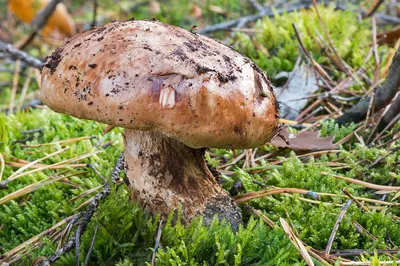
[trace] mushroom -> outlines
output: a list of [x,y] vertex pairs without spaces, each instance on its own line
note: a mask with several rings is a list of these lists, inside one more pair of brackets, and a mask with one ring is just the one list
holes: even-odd
[[133,197],[149,212],[166,214],[182,205],[182,218],[187,221],[198,215],[204,215],[204,222],[208,224],[215,214],[230,221],[233,227],[237,227],[241,220],[241,212],[232,200],[217,183],[204,158],[206,148],[217,148],[240,149],[256,147],[265,144],[276,134],[278,122],[278,105],[271,85],[265,73],[252,61],[238,52],[214,40],[183,29],[155,21],[136,21],[131,20],[111,23],[76,35],[61,46],[47,59],[42,72],[40,99],[54,111],[125,128],[124,138],[125,152],[125,169]]

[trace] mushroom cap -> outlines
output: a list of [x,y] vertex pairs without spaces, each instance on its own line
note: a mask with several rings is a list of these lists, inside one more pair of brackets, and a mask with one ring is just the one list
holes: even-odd
[[271,85],[265,73],[252,61],[233,49],[207,37],[156,21],[130,21],[111,22],[110,24],[76,35],[61,46],[47,59],[43,69],[40,94],[39,98],[54,111],[131,129],[157,132],[179,141],[192,148],[249,148],[263,145],[275,135],[278,123],[278,105]]

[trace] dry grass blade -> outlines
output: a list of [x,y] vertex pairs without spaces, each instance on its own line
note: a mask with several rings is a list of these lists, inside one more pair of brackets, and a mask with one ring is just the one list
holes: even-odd
[[12,113],[14,108],[14,103],[17,90],[18,86],[18,82],[20,73],[20,66],[21,61],[19,59],[16,61],[15,70],[13,81],[12,89],[10,99],[9,109],[9,113]]
[[239,204],[248,201],[258,198],[266,196],[275,194],[290,193],[298,193],[306,195],[310,195],[310,191],[304,190],[305,189],[291,188],[273,188],[275,189],[256,191],[257,192],[252,192],[237,196],[233,197],[235,201],[235,203]]
[[307,264],[307,265],[312,266],[314,266],[314,264],[307,250],[303,244],[294,234],[287,222],[282,218],[280,218],[280,222],[285,233],[289,239],[299,251],[301,255]]
[[92,152],[88,153],[87,153],[83,155],[79,156],[66,160],[50,165],[47,165],[43,167],[39,168],[13,176],[12,178],[8,178],[7,180],[11,181],[24,176],[40,171],[48,169],[52,166],[66,165],[67,164],[71,162],[78,161],[92,156],[103,151],[100,150]]
[[47,185],[63,179],[82,174],[87,172],[78,172],[80,173],[69,174],[71,175],[57,177],[53,179],[54,178],[48,178],[35,183],[27,186],[19,190],[13,192],[7,195],[0,199],[0,205],[12,200],[13,200],[24,195],[32,192]]
[[74,209],[77,210],[78,210],[87,205],[91,203],[89,202],[92,202],[94,198],[94,196],[90,198]]
[[5,163],[4,158],[1,152],[0,155],[0,182],[2,181],[3,171],[4,173]]
[[73,215],[68,217],[61,221],[44,231],[28,240],[2,255],[5,257],[0,260],[0,263],[4,263],[12,257],[21,252],[22,252],[27,249],[27,247],[40,241],[40,238],[51,233],[56,229],[66,224],[73,219],[76,215],[76,214]]
[[7,179],[11,181],[16,176],[22,172],[26,169],[38,163],[39,162],[54,156],[64,152],[65,151],[69,149],[70,148],[64,148],[66,149],[62,149],[48,155],[46,155],[46,156],[31,162],[25,165],[12,174],[12,175]]
[[44,146],[58,145],[63,146],[74,143],[79,141],[91,139],[93,137],[87,136],[83,136],[85,137],[80,137],[63,140],[49,143],[37,144],[21,145],[22,147],[29,148],[36,148]]
[[[365,262],[355,262],[351,261],[353,262],[341,262],[340,266],[341,265],[347,266],[369,266],[378,265],[374,262],[369,261]],[[379,265],[398,265],[400,264],[400,260],[395,260],[397,261],[379,261]]]
[[[29,166],[30,169],[35,169],[43,167],[48,167],[48,169],[62,169],[66,167],[62,165],[56,166],[55,166],[44,164],[37,164]],[[5,164],[12,167],[22,167],[26,165],[26,163],[16,162],[6,162]],[[84,167],[87,165],[85,164],[69,164],[68,167],[71,168],[79,168]]]
[[330,176],[347,181],[347,182],[355,184],[369,188],[377,190],[393,191],[397,191],[400,190],[400,187],[398,186],[390,186],[378,185],[355,179],[327,173],[328,172],[321,172],[322,175]]
[[23,86],[20,98],[19,99],[19,103],[17,107],[17,110],[20,110],[23,104],[29,87],[34,70],[34,68],[30,67],[28,73],[28,75]]
[[246,210],[250,212],[263,219],[265,223],[267,223],[271,228],[275,228],[276,224],[266,216],[260,211],[247,204],[245,204],[244,207]]

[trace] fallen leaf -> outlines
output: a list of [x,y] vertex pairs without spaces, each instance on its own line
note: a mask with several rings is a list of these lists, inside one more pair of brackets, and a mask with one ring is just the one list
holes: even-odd
[[314,71],[312,67],[298,59],[294,68],[290,73],[285,72],[283,73],[279,73],[274,79],[286,76],[288,77],[287,83],[283,87],[279,87],[275,89],[276,94],[281,107],[280,112],[282,117],[291,120],[295,120],[298,115],[299,115],[301,110],[305,107],[308,101],[307,97],[309,96],[319,89],[316,76]]
[[312,150],[316,151],[325,150],[336,149],[337,147],[333,142],[334,136],[326,137],[320,137],[320,131],[306,131],[299,133],[294,133],[288,132],[288,129],[284,126],[279,134],[283,136],[290,142],[290,145],[287,145],[284,140],[278,136],[270,143],[276,147],[287,147],[293,150]]
[[395,43],[400,37],[400,26],[397,26],[392,29],[388,31],[381,33],[377,34],[377,37],[379,44],[383,44],[384,43],[388,44]]

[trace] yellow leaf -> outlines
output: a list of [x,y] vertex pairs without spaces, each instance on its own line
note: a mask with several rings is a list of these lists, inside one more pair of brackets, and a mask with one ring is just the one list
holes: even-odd
[[[59,3],[56,8],[54,12],[43,29],[43,34],[47,35],[51,34],[55,29],[59,31],[67,36],[72,36],[75,32],[75,26],[74,22],[72,18],[68,13],[67,9],[63,3]],[[37,13],[51,1],[49,0],[9,0],[8,5],[9,10],[14,13],[17,18],[29,24],[34,18]]]

